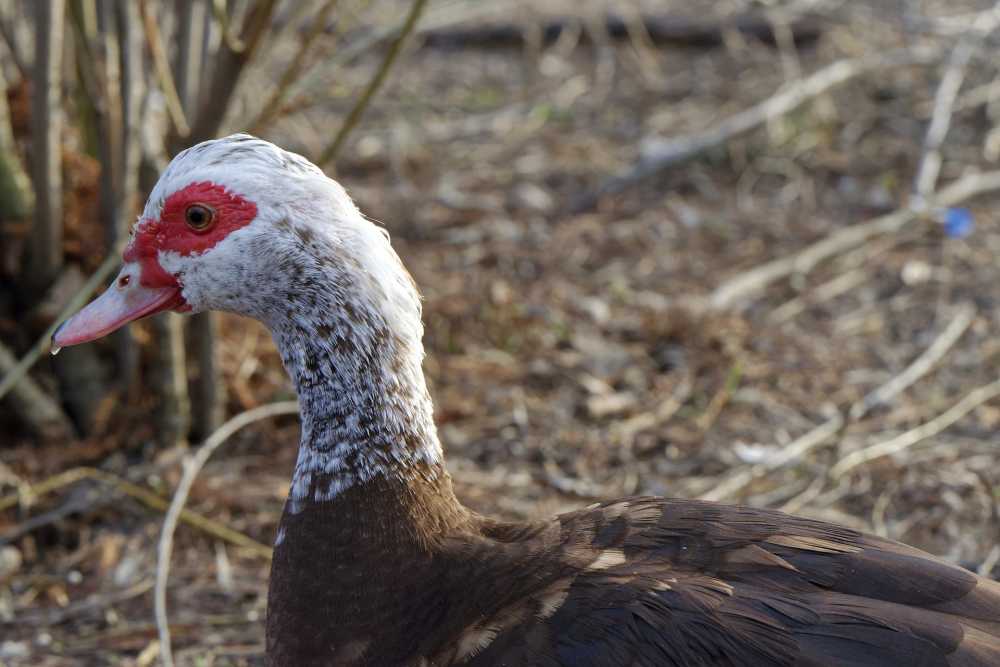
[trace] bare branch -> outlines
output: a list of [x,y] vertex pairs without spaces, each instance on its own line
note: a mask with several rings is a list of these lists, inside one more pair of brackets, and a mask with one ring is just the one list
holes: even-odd
[[176,53],[174,67],[174,73],[180,102],[186,114],[191,114],[197,105],[198,82],[202,65],[202,45],[205,27],[205,3],[200,0],[177,0],[177,22]]
[[934,190],[942,164],[941,147],[950,127],[956,99],[964,79],[967,67],[972,57],[979,49],[986,37],[1000,25],[1000,2],[990,11],[977,21],[975,28],[960,38],[950,55],[945,72],[936,91],[932,116],[925,138],[922,158],[914,184],[915,201],[912,206],[919,209]]
[[427,0],[414,0],[409,13],[405,20],[399,33],[390,46],[379,68],[361,96],[351,110],[333,141],[324,149],[316,163],[323,168],[335,159],[346,139],[359,121],[371,100],[383,83],[407,38],[413,31],[427,4]]
[[732,496],[755,480],[773,471],[799,460],[807,453],[840,433],[846,423],[840,412],[810,430],[783,448],[779,455],[765,462],[741,469],[736,472],[699,497],[701,500],[721,501]]
[[239,45],[225,39],[215,59],[209,90],[212,94],[203,96],[191,131],[190,142],[196,143],[213,137],[218,131],[244,68],[267,31],[277,0],[259,0],[248,11],[239,39]]
[[150,51],[159,85],[164,95],[167,110],[175,131],[179,136],[186,136],[190,134],[190,127],[181,104],[169,65],[158,26],[146,0],[139,0],[139,7],[146,38]]
[[[192,434],[196,437],[203,437],[218,427],[224,417],[225,389],[217,370],[216,317],[214,313],[207,312],[194,315],[190,320],[187,328],[195,342],[193,352],[198,368],[198,378],[190,385]],[[178,1],[177,52],[174,66],[181,102],[189,115],[197,107],[198,97],[197,79],[202,65],[202,50],[203,32],[205,28],[204,3],[193,0]],[[179,151],[185,138],[174,135],[167,139],[172,153]]]
[[311,47],[317,38],[324,33],[330,15],[336,7],[339,0],[328,0],[313,19],[312,24],[306,36],[300,44],[297,52],[281,76],[272,94],[264,104],[256,119],[250,125],[249,133],[257,134],[280,112],[281,106],[291,87],[301,74],[305,62],[305,58]]
[[[83,480],[92,480],[106,485],[154,510],[165,512],[170,505],[169,501],[151,490],[104,470],[84,466],[67,470],[31,485],[26,484],[15,493],[0,498],[0,513]],[[267,560],[273,558],[271,548],[223,524],[190,510],[185,509],[180,513],[179,520],[184,523],[211,536],[245,550]]]
[[[832,256],[858,246],[872,238],[884,234],[894,233],[918,217],[918,212],[907,207],[854,226],[839,230],[788,257],[776,259],[734,276],[717,287],[709,297],[710,306],[717,309],[728,308],[743,300],[749,300],[753,294],[758,293],[779,280],[794,274],[808,272],[819,263]],[[975,172],[964,176],[940,190],[933,198],[931,205],[945,207],[953,206],[975,196],[1000,189],[1000,170],[985,172]]]
[[[11,220],[27,219],[31,216],[34,205],[34,195],[30,181],[19,156],[12,131],[9,106],[5,95],[0,95],[0,218]],[[0,90],[7,90],[6,80],[0,68]]]
[[724,144],[792,111],[808,101],[859,76],[886,69],[935,62],[940,56],[940,50],[935,48],[915,47],[854,59],[846,59],[835,62],[807,77],[788,85],[771,97],[726,119],[711,129],[666,141],[656,152],[623,174],[607,180],[595,192],[582,197],[571,207],[573,212],[579,213],[593,208],[603,196],[619,193],[671,168],[687,162],[711,149]]
[[19,17],[7,15],[7,9],[20,13],[24,5],[18,7],[18,3],[4,3],[0,8],[0,33],[7,47],[9,53],[21,78],[25,80],[31,79],[30,67],[25,58],[22,45],[19,39],[15,25]]
[[235,53],[243,52],[245,46],[244,42],[237,36],[232,33],[231,25],[225,4],[225,0],[209,0],[211,3],[212,13],[213,17],[220,27],[223,41],[228,49]]
[[860,419],[872,409],[889,401],[912,385],[931,370],[958,341],[974,320],[976,310],[973,304],[967,303],[961,305],[948,324],[931,345],[902,372],[866,395],[863,399],[852,406],[849,413],[851,419]]
[[[127,236],[129,225],[137,209],[139,168],[141,156],[141,102],[145,87],[143,79],[144,56],[136,4],[132,2],[114,2],[112,7],[118,38],[119,54],[121,121],[121,133],[118,180],[115,185],[116,201],[108,244],[115,245],[121,239]],[[119,377],[127,394],[137,385],[139,380],[139,359],[138,348],[130,327],[126,326],[114,335]]]
[[957,403],[947,410],[929,421],[900,435],[853,452],[839,460],[830,471],[830,478],[838,478],[858,466],[875,459],[899,453],[928,438],[935,436],[980,405],[1000,396],[1000,379],[971,391]]
[[187,352],[184,339],[184,316],[174,312],[166,312],[153,319],[152,324],[157,335],[157,391],[160,404],[157,414],[157,436],[162,446],[167,448],[182,444],[186,445],[191,422],[191,410],[187,379]]
[[226,387],[220,375],[218,367],[217,322],[217,314],[212,312],[204,312],[193,315],[188,327],[193,341],[193,355],[197,362],[198,375],[191,387],[191,413],[192,436],[196,438],[209,434],[221,424],[225,414]]

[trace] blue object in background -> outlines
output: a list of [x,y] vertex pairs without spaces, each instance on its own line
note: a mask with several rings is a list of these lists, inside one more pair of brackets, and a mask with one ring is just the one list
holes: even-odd
[[968,236],[973,232],[975,227],[973,214],[968,208],[949,208],[944,211],[943,220],[946,235],[951,238],[964,238]]

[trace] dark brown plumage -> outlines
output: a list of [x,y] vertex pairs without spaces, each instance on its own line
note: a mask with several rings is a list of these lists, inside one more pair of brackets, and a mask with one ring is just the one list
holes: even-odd
[[[257,318],[270,328],[299,395],[303,432],[289,495],[276,540],[267,618],[267,659],[274,667],[431,665],[757,667],[986,667],[1000,665],[1000,585],[909,547],[832,525],[768,511],[693,501],[637,498],[614,501],[535,523],[501,523],[470,513],[456,500],[444,463],[423,374],[419,295],[384,235],[360,214],[341,188],[304,159],[249,136],[239,135],[194,146],[176,157],[152,193],[118,279],[106,293],[56,332],[55,345],[83,343],[157,310],[229,310]],[[214,214],[192,226],[191,207],[208,207]]]
[[278,551],[271,586],[268,652],[274,665],[629,665],[810,666],[1000,666],[1000,585],[907,546],[825,523],[763,510],[703,502],[642,497],[612,501],[537,523],[513,524],[493,522],[461,509],[445,479],[439,486],[408,488],[382,482],[348,492],[331,507],[316,506],[286,519],[286,530],[301,532],[293,547]]

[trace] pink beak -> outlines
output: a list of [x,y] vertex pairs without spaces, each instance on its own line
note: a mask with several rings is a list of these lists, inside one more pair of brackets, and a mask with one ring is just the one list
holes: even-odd
[[97,298],[63,323],[52,336],[52,345],[57,348],[85,343],[102,337],[130,322],[147,316],[183,305],[180,287],[146,287],[140,284],[140,266],[130,262],[125,265],[113,283]]

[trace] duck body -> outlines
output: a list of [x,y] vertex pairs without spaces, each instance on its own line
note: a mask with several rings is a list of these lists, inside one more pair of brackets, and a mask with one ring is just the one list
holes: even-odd
[[803,666],[1000,665],[1000,586],[907,546],[829,524],[764,510],[696,501],[641,497],[616,500],[536,523],[501,523],[468,513],[453,505],[441,520],[454,523],[417,536],[409,520],[393,528],[385,513],[370,514],[374,499],[393,495],[381,482],[349,493],[329,507],[319,506],[283,518],[286,536],[276,548],[269,595],[268,654],[271,665],[483,665],[593,666],[636,665]]
[[159,311],[225,310],[256,318],[269,328],[298,394],[302,423],[298,456],[275,544],[266,623],[268,664],[277,667],[344,665],[401,666],[471,665],[744,667],[984,667],[1000,665],[1000,585],[910,547],[830,524],[765,510],[695,501],[640,497],[607,502],[546,520],[523,523],[498,522],[466,510],[454,496],[435,426],[424,374],[420,297],[383,231],[362,216],[341,187],[302,157],[243,134],[196,145],[175,157],[151,193],[113,285],[55,333],[55,345],[78,344],[104,335],[125,323]]

